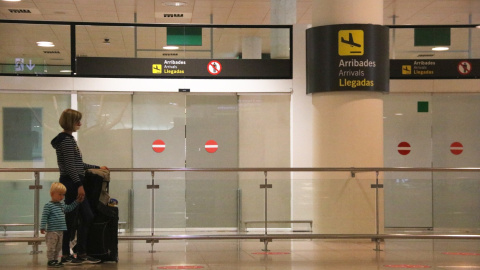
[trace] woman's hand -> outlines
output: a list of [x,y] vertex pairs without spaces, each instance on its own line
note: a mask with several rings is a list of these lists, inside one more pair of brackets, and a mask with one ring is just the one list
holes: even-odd
[[42,229],[40,230],[41,234],[45,234],[45,229]]
[[106,166],[101,166],[100,169],[108,170],[110,169]]
[[80,186],[79,188],[78,186],[78,191],[77,200],[81,202],[82,201],[84,200],[85,196],[85,191],[83,187],[84,186]]

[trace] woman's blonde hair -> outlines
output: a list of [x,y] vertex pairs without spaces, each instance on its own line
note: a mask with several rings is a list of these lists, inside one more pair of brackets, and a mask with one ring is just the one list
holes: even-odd
[[50,189],[50,193],[59,192],[64,193],[66,192],[66,188],[62,183],[58,182],[54,182],[54,184],[53,182]]
[[60,126],[66,131],[71,131],[71,132],[75,131],[74,129],[75,125],[81,121],[82,117],[82,113],[78,111],[71,109],[67,109],[62,112],[59,121]]

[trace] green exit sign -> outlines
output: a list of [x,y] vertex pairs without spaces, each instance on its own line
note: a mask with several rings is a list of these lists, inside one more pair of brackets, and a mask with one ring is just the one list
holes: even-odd
[[3,72],[6,73],[30,74],[41,74],[45,73],[45,68],[44,59],[38,58],[30,58],[19,57],[15,58],[10,58],[6,60],[9,64],[4,67]]

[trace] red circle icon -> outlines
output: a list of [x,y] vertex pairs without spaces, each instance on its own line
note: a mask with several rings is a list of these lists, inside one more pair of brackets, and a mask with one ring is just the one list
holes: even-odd
[[411,149],[411,147],[409,143],[407,142],[402,142],[398,144],[398,152],[402,155],[408,155],[410,153]]
[[212,140],[208,140],[205,144],[205,150],[209,153],[215,153],[217,151],[218,147],[218,145],[216,141]]
[[217,75],[221,72],[222,68],[220,62],[216,61],[210,61],[207,67],[208,68],[208,72],[212,75]]
[[452,154],[457,155],[461,154],[463,151],[463,145],[459,142],[453,142],[450,146],[450,150]]
[[154,152],[159,153],[163,152],[165,149],[165,145],[164,141],[160,140],[155,140],[152,145],[152,148]]
[[458,63],[457,68],[458,72],[463,75],[469,75],[472,70],[472,64],[468,61],[462,61]]

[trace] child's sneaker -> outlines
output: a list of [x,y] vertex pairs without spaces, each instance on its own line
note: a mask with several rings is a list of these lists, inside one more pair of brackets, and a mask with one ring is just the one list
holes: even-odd
[[61,267],[58,263],[58,261],[56,260],[50,260],[49,262],[48,260],[47,267],[50,268],[57,268]]

